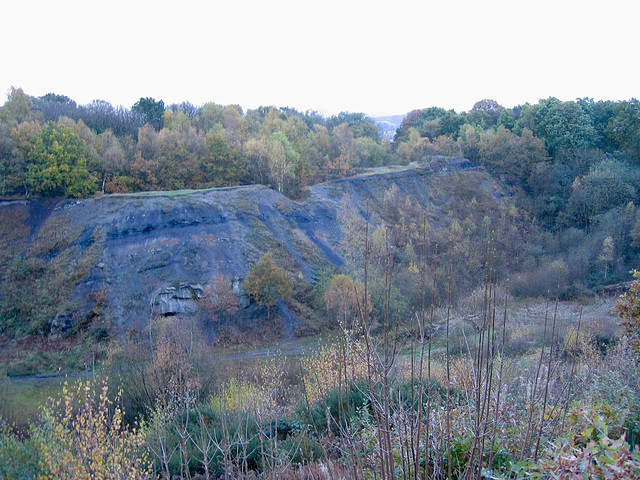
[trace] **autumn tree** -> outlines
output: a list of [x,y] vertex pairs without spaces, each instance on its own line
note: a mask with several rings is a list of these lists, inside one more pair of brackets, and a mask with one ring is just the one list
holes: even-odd
[[97,187],[87,168],[87,162],[85,150],[85,144],[74,132],[70,127],[50,122],[42,130],[41,134],[37,137],[34,147],[29,153],[28,163],[27,182],[34,192],[47,196],[85,197],[95,192]]
[[234,150],[230,149],[228,143],[222,135],[213,133],[209,133],[206,137],[206,154],[200,161],[200,168],[203,174],[204,180],[204,186],[223,186],[238,185],[241,181],[245,174],[244,159],[240,153]]
[[343,274],[338,274],[333,277],[324,295],[325,304],[328,311],[337,323],[348,329],[353,327],[361,318],[361,313],[366,319],[371,312],[371,302],[369,298],[365,298],[364,284],[360,281]]
[[543,141],[534,137],[531,131],[525,128],[520,136],[515,135],[503,126],[499,126],[495,133],[491,131],[487,132],[481,136],[478,161],[490,171],[495,174],[505,174],[511,179],[526,183],[533,172],[536,164],[547,162],[548,158]]
[[8,93],[7,101],[0,109],[0,122],[4,123],[11,128],[15,127],[23,122],[31,120],[35,117],[32,109],[33,103],[31,98],[20,88],[11,87]]
[[279,131],[269,136],[269,174],[271,182],[275,184],[279,192],[286,190],[288,184],[294,176],[295,169],[300,160],[300,156],[286,136],[283,132]]
[[224,275],[219,274],[212,277],[208,283],[204,286],[204,297],[201,302],[203,307],[206,312],[210,313],[213,319],[217,319],[222,316],[231,316],[238,310],[239,304],[238,299],[233,291],[231,279]]
[[276,305],[277,301],[282,299],[286,299],[292,295],[293,291],[293,284],[286,270],[276,265],[270,252],[265,255],[255,264],[251,268],[249,273],[245,279],[245,283],[244,288],[248,295],[260,305],[270,308]]
[[29,152],[34,148],[37,138],[42,134],[42,128],[36,120],[24,122],[10,132],[10,136],[13,141],[12,144],[13,148],[10,157],[7,157],[6,171],[3,167],[5,179],[9,181],[13,188],[17,191],[19,186],[23,186],[24,194],[28,195],[27,173]]

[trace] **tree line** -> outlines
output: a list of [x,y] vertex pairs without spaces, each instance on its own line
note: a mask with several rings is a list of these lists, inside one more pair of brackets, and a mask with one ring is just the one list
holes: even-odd
[[[287,195],[299,198],[308,185],[353,174],[359,168],[427,161],[435,155],[463,156],[488,169],[516,189],[520,206],[540,224],[553,231],[573,228],[592,230],[607,212],[638,203],[640,176],[640,102],[581,99],[566,102],[553,97],[507,109],[491,99],[479,100],[470,111],[461,113],[437,107],[414,110],[406,115],[392,143],[382,139],[374,121],[362,113],[343,113],[327,118],[313,111],[300,112],[291,108],[262,107],[244,112],[238,105],[223,106],[210,102],[198,107],[187,102],[165,106],[164,101],[143,97],[130,108],[116,107],[100,99],[81,106],[67,96],[52,93],[35,98],[12,86],[0,111],[0,196],[87,197],[98,192],[115,193],[227,186],[257,183],[267,185]],[[626,219],[634,224],[625,243],[640,244],[640,226],[635,223],[635,209]]]
[[355,168],[389,163],[391,145],[382,141],[378,129],[371,119],[360,113],[343,113],[328,119],[311,110],[303,113],[289,108],[262,107],[245,112],[237,105],[222,106],[211,102],[199,107],[186,103],[165,106],[162,100],[142,98],[130,108],[114,107],[105,101],[95,101],[87,105],[80,105],[64,95],[49,94],[35,98],[18,88],[12,88],[4,105],[0,110],[0,195],[17,195],[86,197],[98,192],[111,193],[217,187],[255,183],[265,184],[294,197],[310,184],[351,174]]
[[544,224],[555,229],[571,226],[587,229],[594,218],[612,209],[638,200],[638,188],[640,157],[640,102],[634,98],[628,101],[597,101],[587,98],[564,102],[552,97],[538,101],[536,105],[527,104],[508,109],[491,100],[481,100],[468,112],[460,114],[453,111],[435,107],[410,112],[397,132],[393,149],[403,162],[415,161],[434,154],[463,156],[485,167],[492,173],[500,176],[510,184],[522,188],[522,199],[532,213]]

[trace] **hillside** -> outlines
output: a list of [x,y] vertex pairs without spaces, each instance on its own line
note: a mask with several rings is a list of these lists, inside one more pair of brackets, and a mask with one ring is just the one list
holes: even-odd
[[[427,211],[433,234],[439,236],[451,224],[453,204],[468,202],[473,191],[489,211],[500,211],[509,200],[503,187],[480,168],[463,159],[439,158],[425,165],[367,170],[354,177],[312,186],[307,200],[296,202],[264,186],[248,186],[195,191],[159,192],[135,195],[115,195],[83,200],[55,200],[37,199],[1,203],[5,317],[11,307],[15,317],[31,315],[29,328],[5,327],[5,338],[15,335],[16,331],[57,338],[99,319],[108,329],[109,336],[144,331],[153,315],[201,315],[207,285],[217,278],[224,278],[240,299],[241,308],[229,322],[241,323],[261,313],[242,293],[242,281],[252,265],[265,253],[272,252],[277,264],[287,270],[300,290],[311,288],[317,271],[323,264],[350,271],[363,265],[354,265],[354,256],[345,227],[364,226],[368,207],[372,232],[389,215],[388,192],[410,198],[417,211]],[[282,324],[273,318],[275,334],[292,334],[294,326],[301,331],[315,328],[300,310],[303,300],[289,305],[297,308],[295,315],[282,301],[279,306]],[[424,220],[416,213],[415,223],[419,225]]]

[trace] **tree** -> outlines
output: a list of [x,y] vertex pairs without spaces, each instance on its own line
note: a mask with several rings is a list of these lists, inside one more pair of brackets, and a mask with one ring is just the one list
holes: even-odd
[[562,150],[572,150],[582,148],[594,148],[598,142],[598,136],[590,118],[580,105],[574,102],[563,102],[551,96],[548,100],[541,100],[537,105],[526,108],[523,112],[519,122],[521,127],[529,128],[536,136],[544,138],[547,149],[550,155],[554,156]]
[[118,119],[116,110],[109,102],[101,100],[95,100],[91,103],[81,107],[83,121],[92,129],[97,133],[101,133],[110,130],[117,130]]
[[502,112],[505,110],[499,103],[491,99],[484,99],[475,103],[469,114],[470,123],[480,125],[484,128],[493,127],[497,124]]
[[26,121],[32,120],[34,116],[32,108],[33,104],[32,99],[20,88],[11,87],[8,93],[8,97],[6,102],[0,110],[0,121],[12,128]]
[[360,319],[360,313],[367,319],[371,312],[371,301],[368,297],[364,301],[364,284],[360,281],[343,274],[338,274],[332,278],[328,287],[324,294],[324,300],[328,312],[330,312],[337,323],[348,329],[353,327]]
[[626,205],[635,199],[638,191],[637,186],[640,182],[640,170],[622,161],[612,158],[605,158],[598,164],[591,168],[588,174],[581,178],[577,178],[574,182],[569,204],[579,225],[588,227],[592,218],[613,208]]
[[85,197],[94,193],[97,188],[94,180],[90,175],[87,169],[87,162],[85,154],[85,144],[74,132],[70,127],[55,123],[49,122],[42,130],[41,134],[37,137],[33,149],[29,152],[28,161],[27,183],[31,186],[34,192],[47,196]]
[[431,139],[436,136],[436,130],[439,126],[439,120],[447,114],[447,110],[440,107],[432,107],[419,110],[414,110],[408,113],[397,130],[394,142],[399,142],[403,141],[410,128],[413,128],[419,132],[420,136]]
[[216,320],[223,316],[232,316],[238,310],[239,304],[237,296],[233,293],[232,282],[229,277],[222,275],[214,275],[204,287],[204,297],[202,301],[203,308],[211,315],[212,319]]
[[10,135],[13,141],[13,149],[10,160],[7,165],[7,169],[5,173],[17,191],[19,185],[23,187],[25,196],[28,195],[27,173],[29,152],[34,148],[37,139],[41,134],[42,128],[36,120],[24,122],[17,127],[10,131]]
[[75,101],[64,95],[60,95],[52,93],[45,94],[46,95],[33,99],[33,110],[39,113],[43,118],[45,122],[52,121],[56,122],[62,115],[70,118],[77,119],[78,115],[77,105]]
[[300,155],[293,147],[283,132],[279,131],[272,134],[269,138],[269,174],[271,182],[276,185],[279,192],[286,190],[286,182],[294,177],[294,170],[300,160]]
[[450,110],[443,116],[439,119],[439,123],[435,131],[435,136],[449,136],[455,140],[458,138],[459,130],[466,122],[465,118],[463,116],[456,113],[452,110]]
[[140,116],[144,122],[153,126],[156,130],[160,130],[163,126],[163,117],[165,108],[162,100],[157,101],[150,97],[142,98],[132,106],[132,111]]
[[609,271],[611,264],[614,260],[614,255],[615,251],[614,245],[614,241],[612,236],[607,236],[603,241],[601,253],[597,256],[597,261],[602,267],[605,281],[607,279]]
[[530,130],[524,129],[521,136],[515,135],[503,126],[499,126],[496,132],[489,131],[482,134],[480,144],[478,162],[495,174],[507,174],[511,180],[516,180],[522,182],[526,185],[537,164],[543,163],[548,160],[544,144],[541,140],[533,136]]
[[270,308],[276,304],[278,300],[286,299],[292,295],[293,291],[293,284],[286,270],[276,265],[273,259],[271,251],[262,257],[257,263],[252,266],[249,273],[245,279],[245,283],[244,288],[248,295],[260,305]]
[[610,145],[616,150],[624,151],[630,155],[636,164],[640,164],[640,101],[634,100],[620,102],[613,107],[612,111],[612,115],[605,129],[604,134]]
[[229,148],[227,142],[223,136],[218,134],[210,133],[206,136],[207,155],[201,161],[200,167],[203,172],[205,181],[205,186],[227,186],[239,184],[244,175],[244,163],[241,154]]

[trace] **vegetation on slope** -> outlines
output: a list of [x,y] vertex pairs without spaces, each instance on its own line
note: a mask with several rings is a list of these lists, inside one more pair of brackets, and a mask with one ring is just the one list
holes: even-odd
[[[108,392],[123,387],[116,411],[93,383],[63,392],[30,427],[3,425],[0,440],[0,474],[8,478],[56,477],[93,478],[119,463],[131,466],[129,477],[177,476],[295,478],[533,478],[637,478],[639,471],[640,416],[637,351],[637,281],[618,310],[627,330],[624,336],[606,314],[584,319],[579,308],[563,319],[561,299],[577,299],[587,304],[614,292],[640,259],[639,165],[640,107],[637,101],[563,102],[553,98],[507,110],[489,99],[460,114],[435,107],[409,112],[392,143],[381,141],[373,123],[362,114],[342,114],[331,118],[272,107],[243,112],[237,106],[172,106],[144,97],[130,109],[115,109],[102,101],[83,106],[56,94],[35,99],[14,88],[0,111],[0,187],[4,196],[74,196],[263,183],[294,198],[303,198],[307,185],[356,173],[360,167],[400,164],[437,164],[439,155],[468,158],[510,186],[509,201],[495,201],[501,194],[478,171],[448,172],[445,183],[425,179],[428,192],[410,196],[394,185],[377,192],[375,204],[344,198],[337,215],[340,226],[340,266],[316,262],[313,282],[294,272],[295,263],[275,236],[265,236],[263,248],[254,250],[248,292],[255,301],[245,330],[233,325],[240,303],[231,278],[216,276],[193,299],[198,315],[160,314],[152,307],[148,328],[112,334],[104,290],[74,298],[74,288],[88,278],[105,238],[96,230],[90,242],[62,215],[52,215],[38,232],[18,208],[0,210],[2,282],[0,320],[4,359],[14,374],[98,364],[110,376]],[[216,359],[213,344],[235,345],[271,331],[293,311],[306,321],[306,331],[334,330],[340,340],[297,362],[275,357],[251,370],[238,358],[225,365]],[[88,314],[68,329],[59,307],[72,308],[75,302],[89,302]],[[549,298],[545,307],[523,317],[513,314],[528,296]],[[94,462],[95,456],[114,460],[110,467]],[[294,208],[283,200],[278,209]]]

